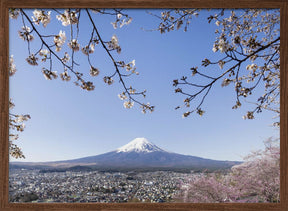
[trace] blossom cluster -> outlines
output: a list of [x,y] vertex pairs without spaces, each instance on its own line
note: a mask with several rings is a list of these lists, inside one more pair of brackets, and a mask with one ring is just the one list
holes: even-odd
[[26,60],[29,64],[33,66],[37,66],[38,64],[37,60],[39,59],[33,54],[32,54],[27,57],[29,58],[26,58]]
[[111,39],[112,40],[107,43],[108,44],[108,48],[111,50],[116,50],[118,54],[119,53],[120,55],[121,51],[121,47],[119,46],[118,39],[116,36],[117,35],[113,35]]
[[56,50],[57,52],[61,50],[62,45],[64,44],[66,40],[66,36],[65,31],[60,30],[59,34],[55,36],[54,37],[54,43],[56,47]]
[[55,79],[58,77],[57,72],[58,71],[52,71],[45,68],[42,68],[42,72],[46,80],[50,80]]
[[132,62],[126,63],[123,61],[119,61],[117,62],[117,66],[123,68],[127,70],[125,71],[132,73],[130,74],[134,74],[138,75],[140,73],[136,72],[135,61],[135,60],[130,61]]
[[246,115],[243,116],[244,121],[246,119],[254,119],[254,115],[253,112],[249,111],[248,111]]
[[125,65],[127,71],[135,72],[136,69],[135,64],[135,60],[132,60],[132,61]]
[[94,76],[98,76],[100,72],[99,69],[92,66],[90,68],[90,75],[94,77]]
[[127,98],[126,93],[124,92],[120,93],[122,94],[118,94],[118,97],[122,100],[128,99]]
[[124,15],[120,13],[117,13],[116,16],[116,20],[115,22],[111,22],[112,25],[114,29],[117,29],[118,25],[121,29],[124,25],[128,25],[132,22],[132,18],[127,16],[127,15],[122,16]]
[[63,63],[67,63],[70,59],[70,57],[68,53],[66,52],[65,51],[64,56],[65,57],[61,58],[61,60]]
[[35,9],[33,12],[33,14],[32,19],[35,24],[39,25],[41,21],[41,23],[42,23],[45,28],[49,22],[50,24],[51,19],[51,15],[50,17],[51,11],[49,11],[48,10],[47,15],[44,10],[39,10]]
[[45,62],[50,54],[50,51],[46,49],[41,49],[39,53],[40,57],[41,55],[42,57],[41,61],[44,62]]
[[61,14],[56,16],[59,21],[61,21],[63,26],[67,26],[73,24],[77,24],[78,22],[77,11],[71,11],[67,9],[67,10],[63,11],[65,12]]
[[140,106],[142,110],[143,115],[144,114],[148,111],[146,110],[150,111],[151,114],[154,110],[155,108],[155,107],[150,105],[149,101],[148,103],[144,104]]
[[25,121],[26,121],[31,118],[30,115],[26,114],[27,115],[15,115],[16,118],[13,120],[15,123],[21,123]]
[[19,15],[20,14],[19,9],[11,8],[9,8],[9,17],[12,19],[17,19]]
[[[161,34],[167,32],[169,32],[175,30],[175,27],[178,31],[183,25],[184,27],[184,31],[187,31],[189,25],[191,21],[189,20],[193,17],[198,17],[200,9],[176,9],[172,12],[173,11],[165,11],[161,12],[161,16],[160,17],[156,16],[161,19],[161,23],[159,25],[157,29]],[[153,15],[155,14],[150,13]]]
[[17,70],[16,69],[16,64],[15,66],[13,55],[11,55],[9,59],[9,68],[8,66],[9,76],[10,76],[14,75]]
[[106,84],[111,85],[114,81],[112,77],[107,76],[106,75],[103,79],[105,83],[108,83]]
[[17,159],[20,158],[25,158],[25,157],[20,147],[19,147],[11,141],[9,141],[9,154],[13,157]]
[[92,82],[88,81],[89,82],[82,81],[82,83],[80,87],[83,89],[88,90],[86,91],[91,91],[95,89],[95,87]]
[[80,45],[76,39],[71,40],[68,44],[69,48],[70,48],[74,51],[77,52],[75,51],[79,51],[80,47]]
[[60,74],[60,78],[64,81],[70,81],[71,80],[71,76],[69,76],[67,70],[64,71],[64,72]]
[[130,101],[125,101],[123,104],[125,108],[129,109],[133,107],[134,103],[135,102],[128,100]]
[[82,46],[81,52],[82,50],[82,53],[88,56],[88,55],[93,53],[95,49],[95,44],[93,43],[89,44],[91,45],[87,45],[83,47]]
[[227,51],[230,47],[228,43],[225,39],[226,38],[220,38],[219,40],[214,43],[213,47],[212,51],[213,49],[213,52],[217,52],[219,49],[221,53],[223,53]]
[[32,32],[30,28],[31,27],[26,26],[23,26],[21,31],[20,29],[18,32],[19,37],[25,41],[30,41],[34,40],[34,35],[33,37]]

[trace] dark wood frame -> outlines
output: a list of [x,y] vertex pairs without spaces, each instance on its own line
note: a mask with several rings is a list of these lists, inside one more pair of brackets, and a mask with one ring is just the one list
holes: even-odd
[[[17,210],[21,211],[28,210],[230,210],[239,210],[244,211],[253,210],[288,210],[288,147],[288,82],[288,44],[287,40],[288,24],[288,0],[189,0],[78,0],[0,0],[1,9],[0,14],[1,18],[0,35],[0,106],[1,110],[0,115],[0,195],[0,210]],[[9,167],[8,137],[9,133],[8,121],[9,81],[8,67],[9,49],[9,25],[8,8],[53,8],[51,7],[63,8],[68,7],[73,8],[87,8],[91,7],[98,8],[280,8],[281,20],[281,37],[280,60],[281,64],[280,77],[280,108],[281,112],[280,117],[281,121],[280,132],[280,150],[281,160],[280,165],[281,169],[280,182],[281,180],[280,199],[280,203],[223,203],[219,204],[197,203],[166,203],[162,204],[142,203],[123,204],[71,203],[55,203],[51,204],[31,203],[9,203],[8,198],[9,188],[8,184],[9,174],[8,175]]]

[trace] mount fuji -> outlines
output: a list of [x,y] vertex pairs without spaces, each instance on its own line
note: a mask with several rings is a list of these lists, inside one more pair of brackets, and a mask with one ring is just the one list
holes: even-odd
[[145,138],[136,138],[127,144],[113,151],[98,155],[69,160],[49,162],[14,162],[10,163],[10,168],[20,168],[24,167],[29,168],[39,168],[43,169],[50,168],[80,170],[102,169],[117,170],[129,169],[133,170],[138,169],[165,169],[167,170],[184,169],[198,170],[205,169],[215,170],[220,169],[227,169],[242,162],[234,161],[221,161],[209,159],[188,155],[184,155],[176,153],[165,151],[149,141]]
[[77,159],[61,161],[34,163],[12,162],[11,164],[15,166],[19,165],[24,166],[30,166],[65,168],[75,167],[98,169],[145,169],[149,168],[179,169],[226,169],[240,163],[236,161],[222,161],[207,159],[199,157],[181,154],[165,151],[149,141],[145,138],[136,138],[127,144],[113,151],[94,156],[85,157]]

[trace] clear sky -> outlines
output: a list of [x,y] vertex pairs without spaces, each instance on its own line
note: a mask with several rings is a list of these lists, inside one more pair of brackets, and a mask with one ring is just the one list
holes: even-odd
[[[97,47],[92,55],[92,62],[100,71],[100,75],[95,78],[88,78],[95,83],[95,90],[90,92],[81,89],[73,84],[73,79],[69,82],[64,82],[60,79],[49,81],[44,78],[41,69],[41,65],[34,67],[29,65],[24,59],[28,56],[27,43],[18,37],[18,31],[22,25],[21,16],[16,20],[10,20],[10,54],[13,54],[17,70],[16,74],[10,78],[10,96],[16,105],[12,112],[16,114],[30,114],[31,118],[26,124],[26,128],[15,143],[21,147],[26,157],[23,161],[50,161],[71,159],[100,154],[114,150],[138,137],[144,137],[164,150],[190,155],[220,160],[240,160],[252,150],[256,150],[264,147],[263,141],[271,136],[278,137],[280,132],[272,126],[274,113],[266,111],[256,116],[256,120],[243,120],[242,116],[254,105],[248,104],[237,110],[231,109],[236,100],[233,85],[223,88],[220,82],[213,87],[202,108],[207,112],[201,117],[194,115],[182,119],[182,114],[185,110],[180,109],[175,112],[174,107],[182,104],[184,97],[174,93],[173,80],[190,74],[190,67],[199,66],[204,58],[218,58],[219,54],[212,51],[215,34],[216,25],[207,23],[207,11],[201,12],[198,18],[194,18],[187,33],[182,30],[161,34],[157,31],[146,31],[142,29],[153,29],[157,28],[159,21],[144,10],[126,10],[133,19],[131,24],[115,30],[110,23],[114,21],[114,17],[98,15],[95,22],[104,40],[108,40],[116,33],[123,52],[115,57],[128,62],[135,59],[137,70],[141,75],[128,77],[126,82],[139,90],[147,89],[147,98],[140,101],[152,103],[155,107],[155,113],[142,114],[138,104],[131,109],[125,109],[121,100],[116,96],[123,91],[121,86],[116,78],[114,85],[108,86],[103,81],[103,77],[114,72],[113,64],[101,47]],[[87,40],[91,32],[91,27],[88,23],[87,15],[83,11],[80,21],[80,40]],[[58,34],[60,29],[68,31],[68,27],[62,26],[53,13],[52,20],[45,29],[38,25],[39,30]],[[80,65],[79,69],[88,75],[89,67],[84,55],[80,51],[74,55]],[[60,65],[55,63],[53,69],[61,73],[63,69]],[[36,38],[31,44],[31,50],[35,46],[39,47],[39,43]],[[255,97],[247,99],[252,101],[262,93],[261,89]],[[69,49],[64,47],[63,52]],[[28,14],[32,16],[31,9]],[[154,10],[156,14],[160,10]],[[65,45],[67,47],[68,36]]]

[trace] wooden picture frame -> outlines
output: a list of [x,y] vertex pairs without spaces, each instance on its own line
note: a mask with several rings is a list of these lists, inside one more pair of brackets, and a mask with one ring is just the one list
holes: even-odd
[[[0,0],[1,4],[0,49],[0,103],[1,112],[0,115],[0,144],[1,148],[0,161],[0,210],[57,210],[244,210],[288,210],[288,118],[288,43],[287,39],[288,25],[288,0],[189,0],[94,0],[84,0],[80,1],[72,0],[64,0],[60,1],[52,0],[21,0]],[[281,121],[280,130],[280,153],[281,157],[280,168],[280,182],[281,186],[280,193],[280,203],[224,203],[220,204],[192,203],[170,203],[158,204],[152,203],[106,204],[99,204],[87,203],[83,204],[77,203],[73,204],[65,203],[53,203],[49,204],[31,203],[10,203],[8,198],[9,188],[8,182],[9,178],[9,162],[8,141],[9,131],[8,122],[9,110],[8,106],[9,98],[9,74],[7,70],[9,54],[9,23],[8,8],[87,8],[91,7],[100,8],[280,8],[281,22],[281,41],[280,58],[281,64],[280,77],[280,111],[281,109],[280,117]]]

